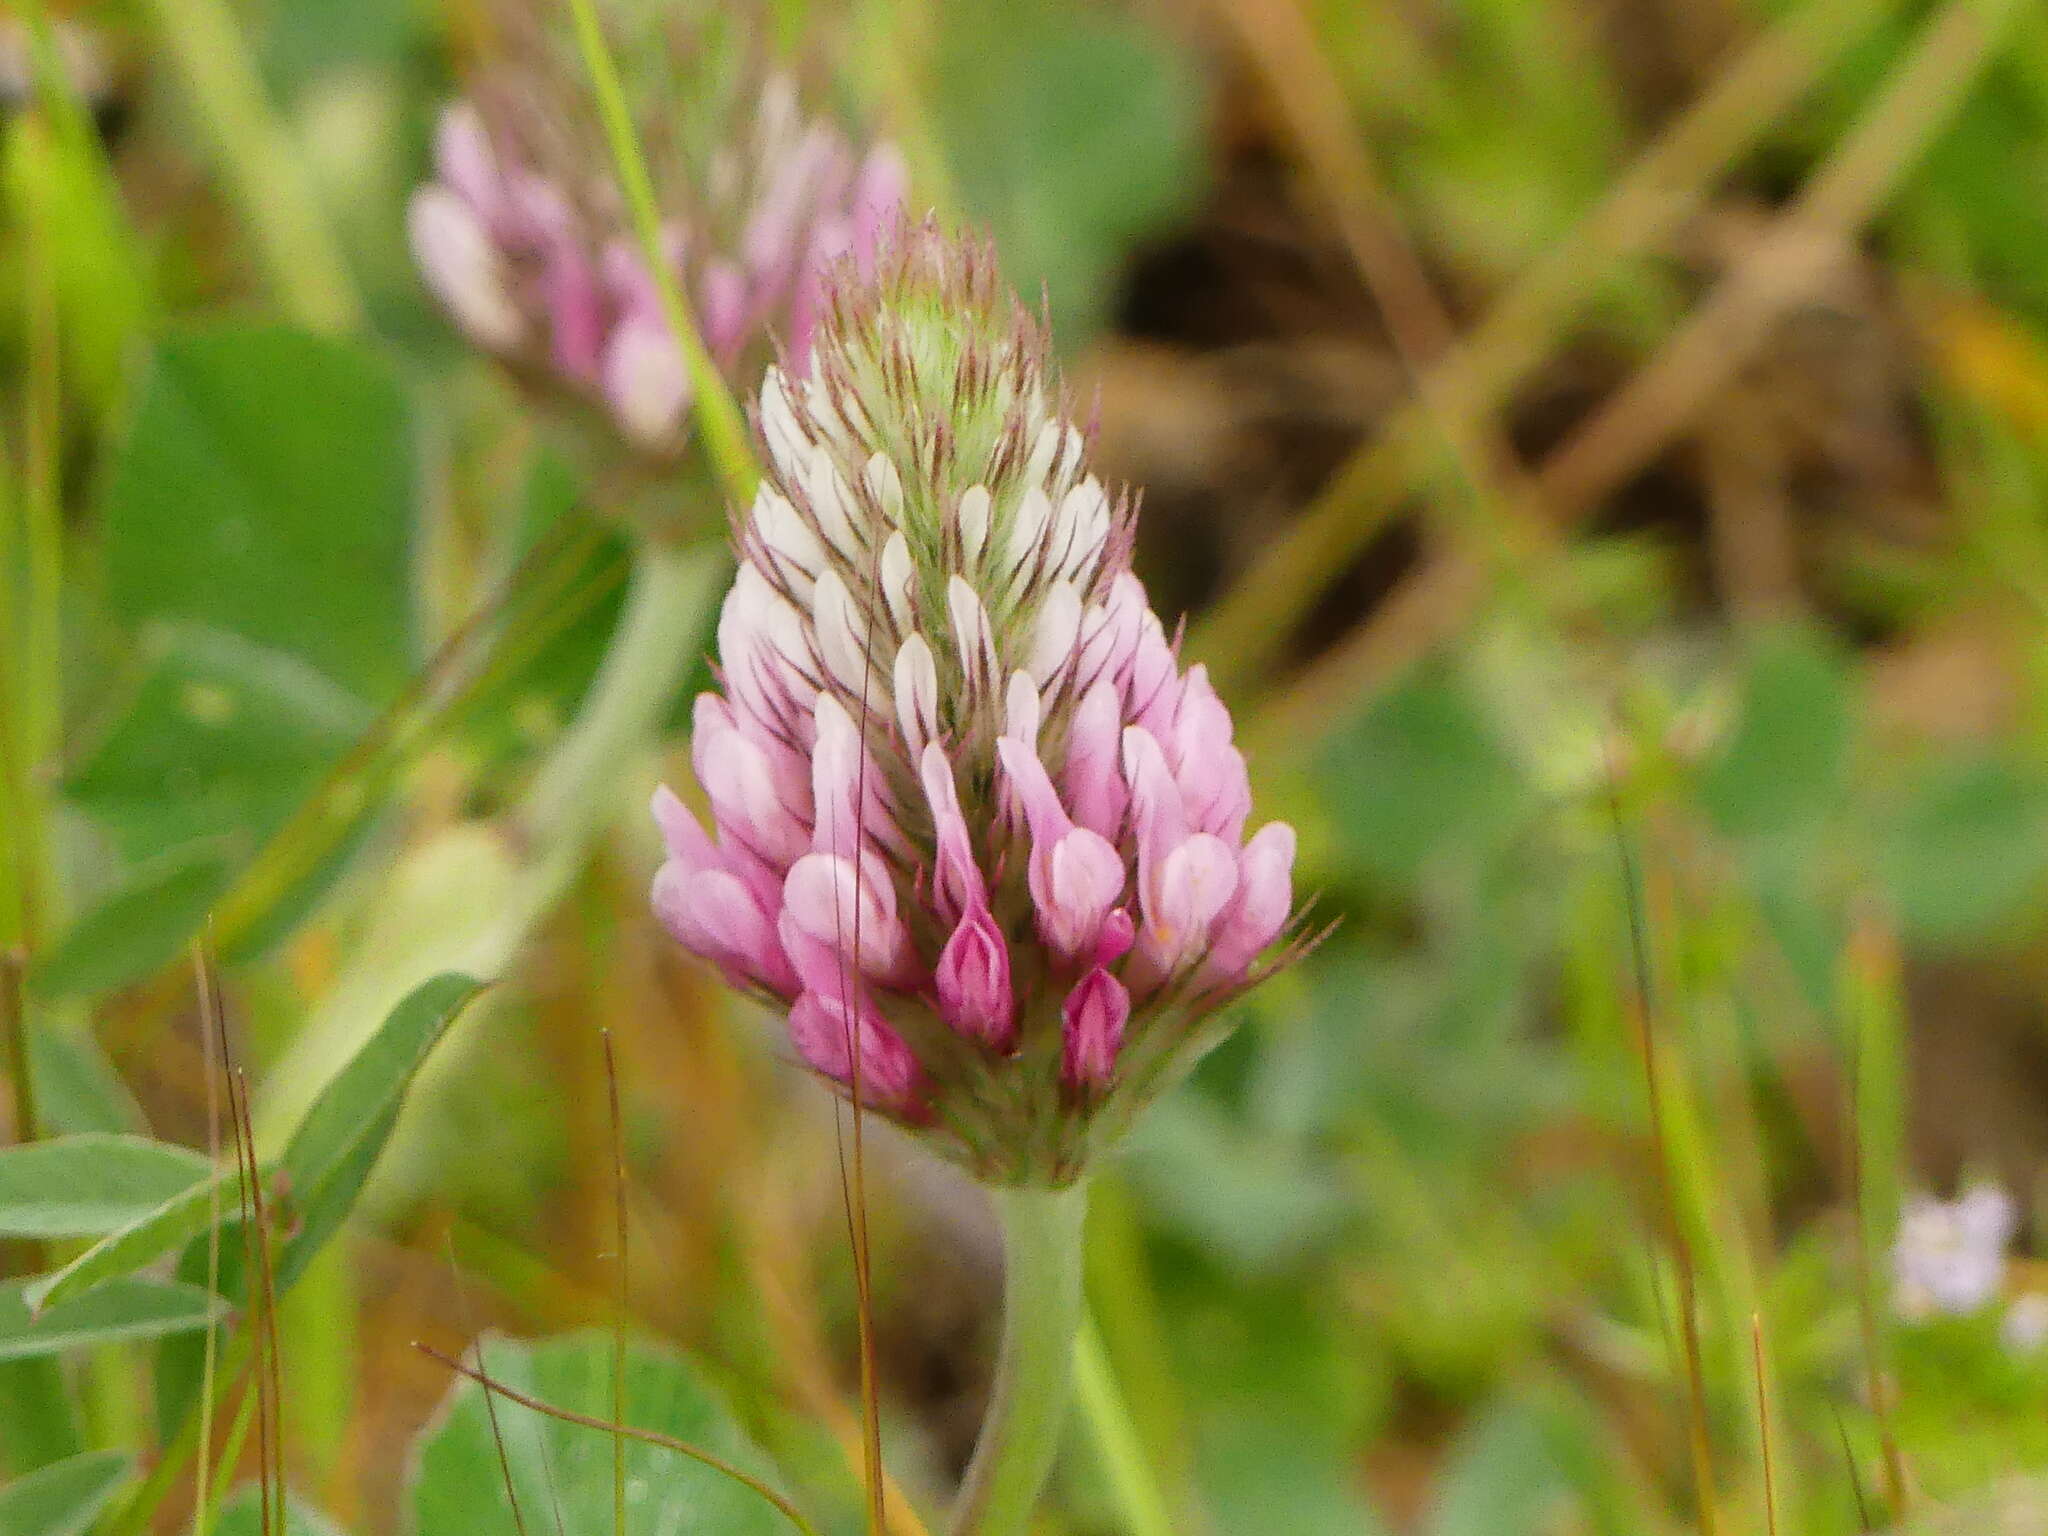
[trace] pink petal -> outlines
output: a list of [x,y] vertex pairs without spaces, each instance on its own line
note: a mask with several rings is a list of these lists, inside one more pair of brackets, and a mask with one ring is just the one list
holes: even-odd
[[978,908],[964,917],[944,947],[934,978],[942,1017],[955,1031],[981,1040],[997,1050],[1008,1050],[1015,1038],[1014,1009],[1008,952],[1001,934],[986,908]]
[[1192,834],[1140,879],[1145,911],[1145,951],[1164,972],[1170,973],[1205,949],[1211,926],[1235,893],[1238,878],[1237,857],[1231,848],[1213,835]]
[[861,973],[893,985],[906,979],[913,965],[909,935],[898,917],[895,893],[885,868],[872,856],[862,858],[857,874],[854,861],[830,853],[808,854],[791,867],[783,888],[785,918],[807,936],[841,955],[857,955]]
[[796,993],[795,975],[784,954],[774,922],[740,878],[723,870],[693,869],[674,859],[657,871],[651,894],[653,909],[680,944],[724,969],[732,978],[757,982],[786,997]]
[[1106,679],[1098,679],[1087,691],[1075,711],[1069,728],[1067,756],[1063,771],[1064,788],[1076,822],[1112,840],[1120,836],[1129,798],[1119,765],[1121,706],[1117,688]]
[[969,831],[961,810],[951,765],[942,747],[934,741],[926,746],[919,763],[921,778],[935,827],[935,889],[942,913],[950,919],[987,904],[986,884],[974,856]]
[[915,1056],[899,1036],[868,1009],[862,1008],[853,1019],[838,998],[805,992],[792,1006],[789,1023],[792,1039],[800,1055],[815,1071],[842,1084],[852,1085],[855,1041],[859,1052],[861,1101],[901,1112],[915,1107],[922,1075]]
[[1130,998],[1123,985],[1100,966],[1091,970],[1069,994],[1062,1008],[1062,1075],[1069,1088],[1082,1094],[1106,1090],[1113,1082],[1115,1065],[1130,1012]]
[[1276,939],[1286,924],[1292,902],[1291,872],[1296,855],[1296,833],[1288,823],[1274,822],[1262,827],[1241,852],[1236,897],[1216,926],[1205,972],[1210,976],[1235,980],[1245,972],[1253,960]]

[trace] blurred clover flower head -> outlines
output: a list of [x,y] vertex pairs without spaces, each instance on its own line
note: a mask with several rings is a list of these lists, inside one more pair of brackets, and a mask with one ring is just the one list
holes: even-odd
[[2010,1195],[1994,1185],[1980,1183],[1950,1202],[1921,1194],[1908,1199],[1902,1211],[1893,1253],[1896,1306],[1903,1317],[1919,1320],[1939,1315],[1962,1316],[1977,1313],[1998,1297],[2005,1281],[2007,1250],[2017,1228],[2017,1209]]
[[[468,339],[532,378],[597,401],[636,449],[670,455],[683,444],[693,387],[603,144],[591,133],[585,93],[572,68],[551,57],[544,40],[530,50],[542,63],[504,68],[443,111],[434,143],[434,177],[415,192],[407,215],[411,245],[424,280]],[[793,78],[712,47],[690,48],[686,25],[630,27],[614,15],[623,37],[640,134],[662,213],[663,260],[695,315],[709,353],[730,379],[752,385],[776,341],[800,370],[820,311],[824,273],[843,257],[871,271],[878,233],[898,218],[906,183],[903,158],[886,142],[861,154],[838,124],[803,112]],[[696,56],[695,79],[675,81],[684,54]],[[708,103],[695,122],[684,120],[685,103]]]
[[993,1182],[1060,1186],[1078,1175],[1093,1150],[1217,1036],[1216,1010],[1264,973],[1259,962],[1289,928],[1294,831],[1271,822],[1245,840],[1251,792],[1228,714],[1199,665],[1185,670],[1128,561],[1135,504],[1087,471],[1088,446],[1049,361],[1046,331],[999,282],[991,251],[924,224],[895,234],[874,264],[843,262],[809,356],[768,372],[757,405],[770,473],[736,535],[740,565],[717,630],[724,691],[696,699],[694,761],[716,838],[665,788],[653,804],[670,855],[654,881],[653,906],[677,939],[740,986],[786,1009],[795,1048],[814,1070]]

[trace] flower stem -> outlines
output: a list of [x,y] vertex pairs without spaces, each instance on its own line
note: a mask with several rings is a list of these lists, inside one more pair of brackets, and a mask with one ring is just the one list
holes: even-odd
[[1075,1349],[1075,1372],[1082,1416],[1090,1432],[1128,1536],[1172,1536],[1173,1524],[1168,1504],[1114,1374],[1103,1339],[1092,1318],[1085,1321]]
[[[572,722],[506,823],[469,823],[443,832],[441,844],[422,847],[414,883],[396,879],[386,887],[382,920],[272,1070],[256,1103],[257,1140],[266,1153],[277,1148],[325,1083],[351,1058],[400,998],[429,976],[448,970],[499,977],[581,867],[592,844],[619,808],[621,781],[637,758],[651,750],[694,653],[726,556],[713,546],[673,547],[650,541],[639,548],[626,604],[600,669]],[[415,1093],[424,1094],[459,1058],[467,1030],[441,1048]],[[459,915],[450,910],[450,883],[463,884]]]
[[1060,1190],[1004,1189],[992,1192],[1005,1240],[1004,1330],[989,1408],[948,1529],[951,1536],[1016,1536],[1024,1531],[1057,1452],[1071,1390],[1071,1364],[1082,1317],[1082,1237],[1086,1203],[1084,1183]]

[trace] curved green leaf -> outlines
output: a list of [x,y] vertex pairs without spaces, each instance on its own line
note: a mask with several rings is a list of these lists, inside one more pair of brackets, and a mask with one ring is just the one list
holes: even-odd
[[223,1224],[240,1220],[239,1185],[232,1171],[219,1180],[196,1184],[101,1239],[60,1269],[28,1283],[24,1301],[37,1314],[90,1292],[95,1286],[136,1271],[173,1252],[207,1229],[217,1215]]
[[79,1297],[32,1314],[23,1294],[24,1282],[0,1284],[0,1361],[44,1357],[75,1349],[122,1341],[155,1338],[205,1327],[225,1314],[225,1304],[202,1287],[130,1277],[110,1281]]
[[[569,1424],[500,1400],[496,1422],[521,1512],[545,1524],[557,1516],[567,1532],[613,1530],[613,1438],[600,1430]],[[480,1387],[464,1381],[419,1447],[410,1528],[424,1536],[514,1529],[496,1440]],[[712,1468],[642,1441],[625,1444],[628,1529],[684,1536],[789,1536],[790,1523],[754,1490]],[[637,1343],[629,1349],[625,1374],[626,1422],[709,1451],[772,1486],[780,1481],[766,1455],[746,1436],[731,1411],[688,1359]],[[481,1345],[485,1368],[494,1380],[550,1404],[607,1420],[612,1412],[612,1339],[594,1331],[535,1344],[490,1339]]]
[[128,1225],[212,1174],[211,1160],[193,1150],[131,1135],[81,1134],[0,1149],[0,1235],[31,1238],[96,1237]]
[[444,973],[421,984],[396,1007],[376,1033],[320,1093],[289,1140],[280,1162],[299,1227],[279,1263],[279,1283],[288,1283],[317,1252],[352,1207],[391,1132],[412,1077],[450,1025],[486,985],[460,973]]
[[0,1536],[82,1536],[129,1476],[130,1458],[120,1451],[96,1451],[68,1458],[23,1477],[0,1489]]

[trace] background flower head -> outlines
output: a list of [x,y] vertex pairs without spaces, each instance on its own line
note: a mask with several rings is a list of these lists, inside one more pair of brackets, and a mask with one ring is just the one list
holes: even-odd
[[[635,448],[671,455],[685,440],[692,385],[663,307],[658,278],[634,232],[580,69],[564,40],[535,18],[510,13],[507,47],[441,115],[434,141],[433,175],[413,196],[408,216],[411,243],[423,277],[466,338],[545,385],[596,401]],[[713,360],[736,382],[751,386],[777,344],[800,367],[818,316],[825,272],[843,257],[871,268],[879,232],[895,219],[906,195],[903,158],[886,142],[863,150],[837,120],[805,109],[793,74],[727,36],[712,14],[688,8],[674,14],[613,8],[608,15],[662,217],[662,264],[681,289]]]

